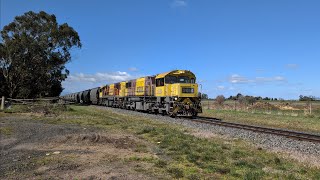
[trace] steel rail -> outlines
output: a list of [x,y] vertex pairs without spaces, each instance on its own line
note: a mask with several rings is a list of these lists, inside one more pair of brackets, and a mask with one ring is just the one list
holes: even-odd
[[240,129],[250,130],[251,131],[269,134],[272,134],[285,137],[299,140],[304,141],[308,141],[313,142],[320,143],[320,135],[307,133],[303,132],[294,131],[282,129],[280,129],[265,127],[250,125],[237,123],[222,121],[221,119],[206,117],[196,117],[193,119],[187,119],[196,122],[204,123],[209,124],[222,126]]

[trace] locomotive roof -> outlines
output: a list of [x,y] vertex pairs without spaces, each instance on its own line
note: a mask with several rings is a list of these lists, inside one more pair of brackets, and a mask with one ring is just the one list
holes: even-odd
[[184,75],[186,76],[195,78],[195,76],[191,71],[185,70],[175,70],[171,71],[159,74],[156,76],[156,80],[158,78],[162,78],[168,75]]

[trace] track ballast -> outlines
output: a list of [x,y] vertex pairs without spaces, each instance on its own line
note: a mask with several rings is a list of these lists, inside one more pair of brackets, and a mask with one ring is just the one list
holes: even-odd
[[320,135],[312,134],[304,132],[293,131],[289,130],[273,128],[257,126],[244,124],[230,122],[222,121],[221,119],[206,117],[202,117],[198,116],[193,119],[187,119],[196,122],[209,124],[222,126],[240,129],[243,129],[252,131],[262,133],[272,134],[282,136],[293,139],[307,141],[311,142],[320,143]]

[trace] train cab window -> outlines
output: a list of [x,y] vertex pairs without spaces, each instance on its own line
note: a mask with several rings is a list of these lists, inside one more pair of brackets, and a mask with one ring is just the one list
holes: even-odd
[[176,83],[177,79],[177,77],[173,76],[166,76],[165,79],[165,83],[168,84],[172,84]]
[[178,77],[178,83],[190,83],[190,79],[188,77],[182,76],[180,77]]
[[164,86],[164,78],[158,78],[160,79],[156,79],[156,87]]
[[126,84],[126,88],[130,88],[131,86],[131,82],[127,82]]
[[191,78],[190,83],[194,83],[193,84],[195,83],[195,79],[193,78]]

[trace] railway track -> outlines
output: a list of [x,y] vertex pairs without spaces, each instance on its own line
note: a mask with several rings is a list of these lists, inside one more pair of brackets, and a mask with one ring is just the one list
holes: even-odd
[[187,119],[196,122],[204,123],[209,124],[222,126],[240,129],[250,130],[251,131],[263,133],[272,134],[280,136],[283,136],[288,138],[295,139],[303,141],[307,141],[311,142],[320,143],[320,135],[313,134],[288,130],[272,128],[263,127],[237,123],[229,122],[222,121],[221,119],[205,117],[197,117],[193,119]]
[[316,143],[320,143],[320,135],[313,134],[302,132],[288,130],[282,129],[273,128],[257,126],[244,124],[229,122],[227,122],[217,118],[208,117],[204,117],[198,116],[199,117],[191,118],[183,118],[183,119],[195,122],[222,126],[234,128],[248,130],[255,132],[270,134],[272,134],[298,140],[303,141],[307,141]]

